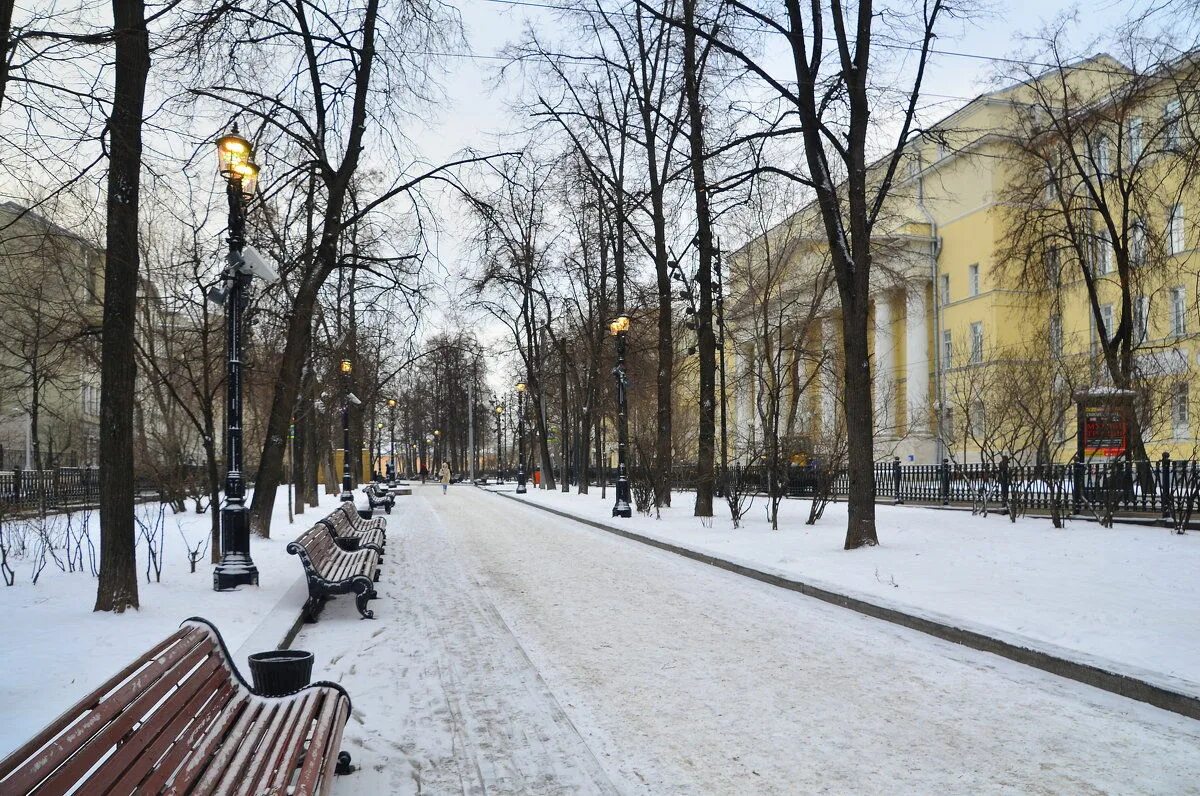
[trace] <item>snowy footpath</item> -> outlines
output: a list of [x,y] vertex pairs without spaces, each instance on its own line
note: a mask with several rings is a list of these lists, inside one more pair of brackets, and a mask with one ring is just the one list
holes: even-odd
[[293,646],[316,652],[316,676],[341,682],[355,701],[345,743],[360,770],[336,782],[335,793],[442,794],[1053,793],[1200,794],[1200,723],[635,543],[467,486],[454,486],[446,497],[434,486],[416,489],[389,516],[389,543],[373,621],[360,621],[349,598],[330,603],[318,624],[305,627]]
[[[780,576],[1066,658],[1132,676],[1186,694],[1200,694],[1200,531],[1178,536],[1166,528],[1124,525],[1106,529],[1093,522],[1076,521],[1057,531],[1046,518],[1020,518],[1014,523],[1005,515],[974,516],[965,511],[889,505],[876,506],[880,547],[844,552],[845,503],[830,504],[816,526],[805,525],[810,503],[806,500],[785,500],[781,507],[780,531],[770,530],[762,497],[754,503],[742,528],[733,529],[727,507],[718,500],[711,522],[692,517],[694,493],[679,494],[660,519],[640,515],[615,521],[611,516],[613,493],[583,495],[531,488],[521,499]],[[514,484],[489,487],[513,495]]]
[[[15,572],[15,586],[0,586],[0,757],[7,754],[133,659],[176,630],[181,621],[195,615],[214,621],[234,653],[252,636],[269,649],[275,645],[298,614],[303,592],[293,611],[272,612],[303,573],[297,560],[285,551],[288,542],[337,505],[337,495],[322,496],[322,508],[311,508],[288,525],[286,493],[281,490],[274,513],[271,539],[251,537],[251,554],[260,572],[260,586],[219,593],[212,591],[212,566],[206,553],[192,574],[186,549],[202,543],[210,531],[210,515],[164,513],[161,538],[161,580],[147,583],[147,543],[139,539],[139,610],[120,615],[93,612],[97,582],[88,572],[62,572],[52,561],[46,564],[36,585],[30,582],[38,557],[32,528],[9,528],[26,535],[27,554],[9,558]],[[158,521],[158,504],[138,505],[139,519],[152,525]],[[99,545],[98,514],[87,517],[98,560]],[[56,533],[65,528],[66,514],[50,519]],[[84,516],[77,512],[72,518],[77,528]],[[237,661],[248,676],[244,656]]]

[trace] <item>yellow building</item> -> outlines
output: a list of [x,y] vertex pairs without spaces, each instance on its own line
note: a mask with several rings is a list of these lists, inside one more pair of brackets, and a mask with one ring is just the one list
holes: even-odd
[[[1075,451],[1074,392],[1128,386],[1137,392],[1137,416],[1145,443],[1142,455],[1192,456],[1196,440],[1196,302],[1200,266],[1194,222],[1200,202],[1188,189],[1200,159],[1187,112],[1200,113],[1200,92],[1189,60],[1151,74],[1136,74],[1108,55],[1099,55],[974,99],[909,144],[873,244],[874,278],[872,349],[877,458],[917,462],[993,460],[1005,454],[1022,461],[1065,460]],[[773,423],[764,407],[781,406],[775,423],[788,448],[836,456],[840,418],[840,323],[817,209],[811,204],[743,246],[731,259],[729,368],[738,375],[728,392],[739,454],[751,454]]]

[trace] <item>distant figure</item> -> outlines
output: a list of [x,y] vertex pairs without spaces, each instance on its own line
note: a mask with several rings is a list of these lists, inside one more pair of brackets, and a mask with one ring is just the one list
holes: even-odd
[[428,475],[428,471],[425,465],[421,465],[419,473],[422,486],[426,483]]
[[452,475],[450,467],[447,462],[443,462],[440,474],[440,480],[443,490],[443,494],[447,494],[448,485],[450,484]]

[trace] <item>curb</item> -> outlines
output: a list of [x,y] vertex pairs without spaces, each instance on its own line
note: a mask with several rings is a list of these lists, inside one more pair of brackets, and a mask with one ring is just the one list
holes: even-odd
[[974,649],[994,654],[1047,672],[1200,721],[1200,698],[1168,689],[1138,678],[1001,640],[973,631],[906,613],[805,583],[738,564],[707,554],[523,500],[502,492],[493,492],[506,499],[604,531],[762,582],[803,594],[816,599]]

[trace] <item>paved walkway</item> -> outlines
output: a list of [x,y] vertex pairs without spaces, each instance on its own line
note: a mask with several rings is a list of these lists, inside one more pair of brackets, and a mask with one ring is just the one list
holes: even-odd
[[455,486],[445,498],[434,485],[400,500],[390,520],[389,549],[374,622],[359,622],[348,598],[331,603],[319,624],[306,628],[294,646],[316,651],[318,675],[345,683],[355,702],[346,745],[362,770],[338,782],[335,793],[679,793],[1200,793],[1200,723],[1196,722],[620,539],[468,487]]

